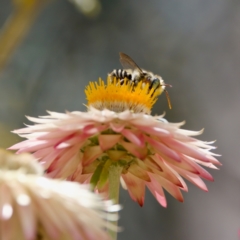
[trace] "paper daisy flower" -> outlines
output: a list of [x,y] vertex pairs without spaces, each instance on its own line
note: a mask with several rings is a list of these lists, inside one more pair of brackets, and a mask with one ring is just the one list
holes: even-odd
[[[97,191],[108,194],[109,188],[109,169],[113,166],[121,166],[121,183],[128,191],[132,199],[143,206],[146,186],[164,208],[167,205],[163,188],[179,201],[183,201],[181,190],[188,191],[185,178],[206,192],[207,188],[201,178],[213,181],[212,176],[202,167],[217,168],[216,165],[221,165],[211,151],[214,147],[208,142],[199,141],[193,137],[202,133],[202,131],[197,132],[179,128],[185,123],[170,123],[161,116],[153,116],[149,115],[152,107],[161,91],[150,89],[148,85],[140,82],[134,87],[129,80],[121,84],[115,80],[108,79],[107,85],[101,80],[97,83],[91,83],[86,89],[88,112],[69,112],[63,113],[49,112],[48,116],[37,118],[27,117],[36,124],[13,132],[28,139],[11,147],[19,153],[31,152],[43,166],[49,176],[56,178],[64,178],[82,183],[92,183]],[[163,84],[160,90],[164,90]]]
[[73,240],[84,239],[88,240],[103,239],[111,239],[103,229],[105,228],[117,229],[112,225],[107,223],[104,219],[108,215],[108,219],[112,220],[116,220],[116,213],[119,209],[119,205],[112,205],[111,202],[103,201],[100,196],[90,191],[88,186],[72,182],[49,179],[42,176],[43,170],[32,156],[25,154],[15,155],[0,150],[0,222],[1,226],[0,239],[13,239],[26,240],[41,239],[52,240],[56,239],[67,240]]

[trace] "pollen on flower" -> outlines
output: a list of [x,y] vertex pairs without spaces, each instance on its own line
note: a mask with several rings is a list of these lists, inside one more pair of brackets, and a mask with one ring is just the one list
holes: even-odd
[[139,113],[141,112],[149,114],[152,107],[157,99],[157,96],[161,94],[153,89],[149,90],[148,84],[140,82],[135,86],[129,81],[125,80],[123,84],[120,84],[115,78],[112,82],[109,77],[107,80],[107,84],[105,84],[103,80],[99,78],[99,82],[92,82],[87,86],[85,91],[88,102],[88,106],[94,107],[99,110],[107,109],[111,110],[115,112],[121,112],[127,110],[133,111],[135,113]]

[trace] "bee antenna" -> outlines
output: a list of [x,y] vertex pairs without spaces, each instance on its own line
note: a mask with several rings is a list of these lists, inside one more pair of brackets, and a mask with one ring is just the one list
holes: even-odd
[[169,84],[165,84],[164,82],[164,86],[168,87],[172,87],[173,86]]
[[[167,90],[165,88],[164,91],[165,92],[168,103],[169,109],[172,109],[171,100],[170,102],[170,97]],[[170,86],[172,87],[171,84]]]

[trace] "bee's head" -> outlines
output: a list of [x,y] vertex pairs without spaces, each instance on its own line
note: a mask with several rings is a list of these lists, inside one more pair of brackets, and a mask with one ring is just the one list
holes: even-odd
[[168,93],[166,89],[166,87],[173,87],[169,84],[166,84],[162,78],[160,76],[156,75],[155,75],[152,81],[152,88],[157,89],[154,91],[157,91],[159,95],[164,91],[166,95],[168,103],[170,109],[172,108],[170,98]]
[[153,76],[152,76],[150,80],[151,84],[151,88],[155,89],[155,91],[158,91],[159,95],[164,91],[166,86],[165,85],[164,81],[160,76],[156,75],[155,75]]
[[153,73],[143,70],[143,75],[145,79],[149,84],[149,90],[152,89],[154,89],[154,94],[155,96],[159,96],[164,91],[166,95],[168,103],[169,108],[171,109],[171,103],[169,95],[166,89],[166,87],[173,87],[169,84],[166,84],[162,78],[160,77],[162,76],[154,75]]

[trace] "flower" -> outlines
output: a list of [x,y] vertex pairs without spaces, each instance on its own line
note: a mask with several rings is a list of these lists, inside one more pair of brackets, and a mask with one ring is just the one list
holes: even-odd
[[0,170],[11,171],[20,171],[26,174],[32,174],[42,176],[44,173],[44,171],[42,167],[31,154],[25,153],[17,155],[11,153],[3,149],[0,149]]
[[1,150],[0,155],[0,222],[2,226],[1,231],[1,239],[22,239],[26,240],[39,239],[85,239],[89,240],[98,239],[111,239],[103,230],[104,228],[117,229],[103,219],[107,217],[107,212],[110,212],[110,220],[116,217],[114,212],[119,210],[119,205],[111,205],[111,202],[103,201],[101,197],[88,190],[89,186],[72,182],[49,179],[42,176],[43,172],[41,167],[31,155],[24,154],[16,155],[10,154]]
[[122,85],[108,79],[106,86],[101,79],[98,83],[90,83],[86,90],[88,102],[88,112],[69,112],[63,113],[49,112],[48,116],[37,118],[27,117],[36,124],[13,132],[28,139],[13,146],[9,149],[18,149],[17,153],[32,152],[43,166],[49,176],[56,178],[64,178],[82,183],[92,183],[97,191],[108,194],[109,166],[116,165],[122,166],[121,180],[123,187],[127,189],[132,199],[143,206],[146,186],[150,190],[160,204],[166,208],[167,204],[163,188],[179,201],[183,201],[181,190],[188,191],[184,178],[188,180],[206,192],[207,188],[201,178],[213,181],[213,177],[201,166],[217,169],[216,165],[221,165],[214,156],[212,142],[204,142],[193,137],[202,133],[202,131],[190,131],[179,128],[185,123],[170,123],[162,116],[153,116],[149,115],[152,106],[161,92],[154,89],[149,90],[149,86],[141,83],[133,87],[130,82],[126,82]]

